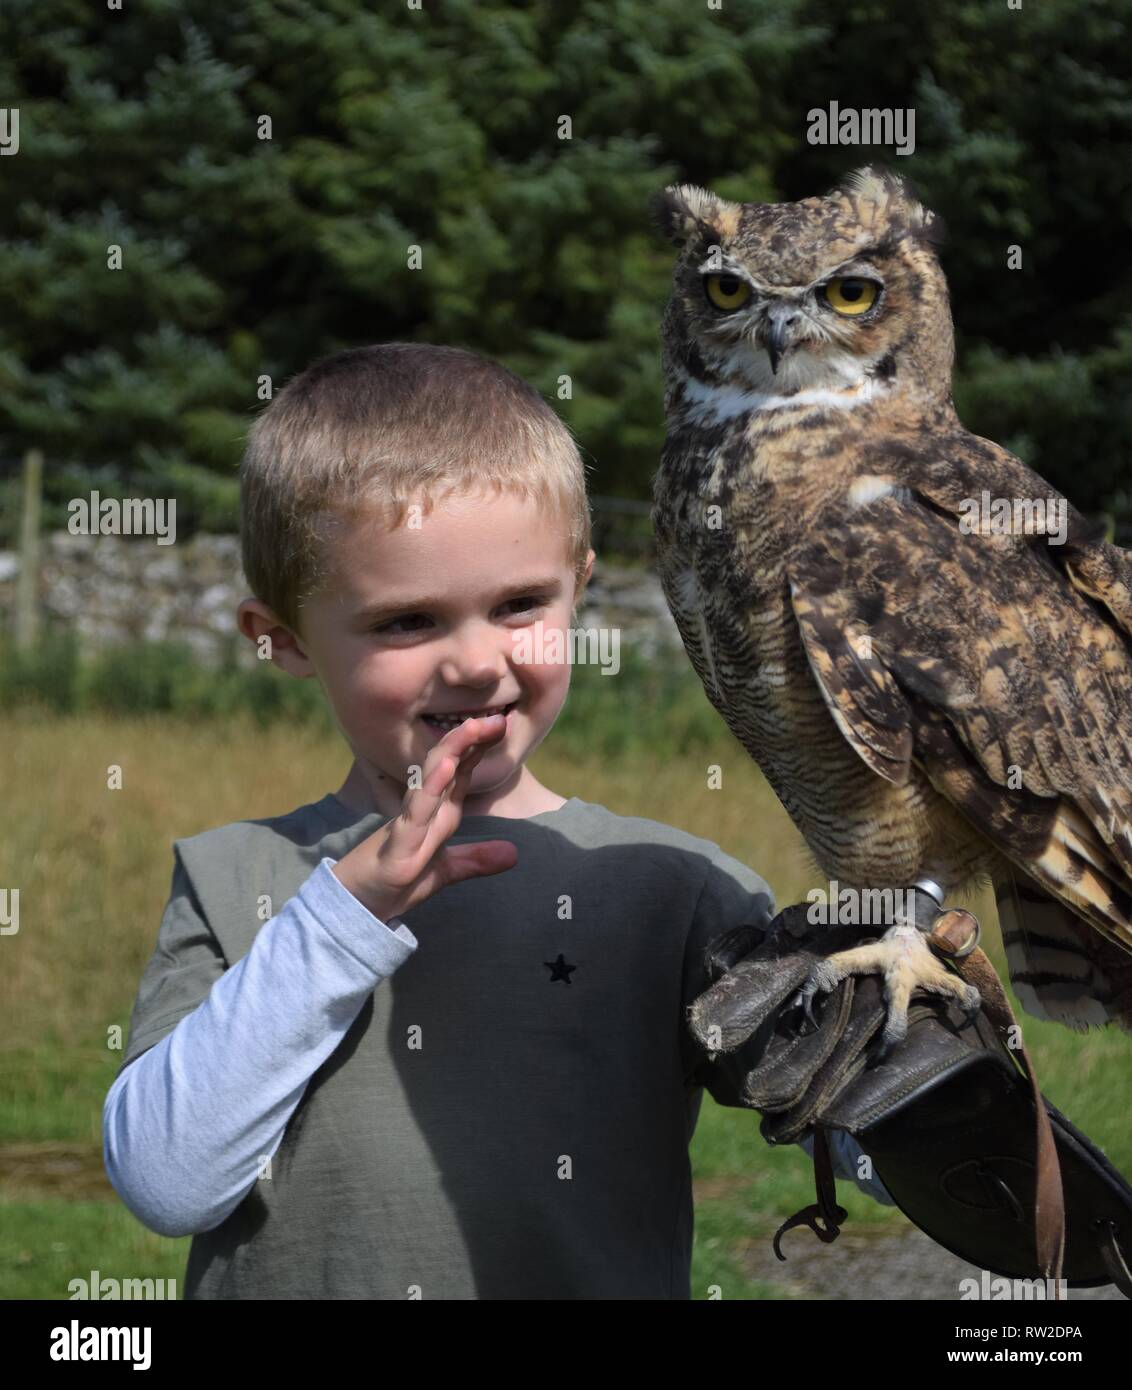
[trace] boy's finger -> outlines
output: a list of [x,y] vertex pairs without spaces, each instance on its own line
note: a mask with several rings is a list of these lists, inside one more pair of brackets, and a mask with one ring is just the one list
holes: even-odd
[[[475,755],[477,762],[483,751],[480,741],[486,735],[495,735],[489,741],[499,738],[506,726],[501,722],[498,729],[491,728],[492,721],[502,721],[504,716],[497,715],[486,718],[465,720],[460,726],[446,734],[426,760],[422,787],[407,792],[399,820],[418,834],[425,833],[435,816],[466,757]],[[429,768],[429,761],[437,754],[434,765]]]
[[[455,756],[457,760],[456,772],[466,763],[469,758],[482,756],[487,746],[497,741],[505,731],[506,726],[502,715],[465,720],[462,725],[445,736],[434,752],[438,752],[443,748],[446,755]],[[439,784],[441,793],[451,777]],[[451,745],[445,748],[448,739],[453,739]],[[430,779],[426,773],[425,783]]]
[[453,800],[461,801],[466,793],[473,773],[487,751],[483,744],[478,744],[469,751],[461,760],[452,779],[451,792]]
[[[481,759],[488,743],[494,742],[506,726],[501,724],[499,730],[474,728],[467,730],[469,725],[489,725],[492,718],[501,720],[502,716],[493,716],[488,719],[469,720],[445,738],[469,730],[466,737],[455,742],[438,761],[437,767],[444,767],[444,772],[434,771],[425,775],[424,786],[432,784],[428,794],[435,799],[429,810],[429,820],[433,818],[450,791],[457,786],[466,785],[472,771]],[[449,766],[451,758],[456,760]]]
[[466,845],[450,846],[443,851],[444,875],[448,884],[479,876],[485,876],[503,872],[515,866],[518,860],[518,849],[511,841],[495,840]]
[[431,812],[430,827],[436,825],[436,819],[442,807],[447,804],[456,807],[456,822],[443,831],[444,840],[453,833],[462,813],[462,805],[470,786],[470,782],[476,768],[482,760],[488,746],[481,740],[465,750],[455,767],[446,785],[441,788],[437,801]]

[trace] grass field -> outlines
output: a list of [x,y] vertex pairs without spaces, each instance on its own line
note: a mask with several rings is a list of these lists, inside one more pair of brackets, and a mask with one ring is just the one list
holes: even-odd
[[[179,1293],[189,1241],[164,1239],[147,1231],[121,1205],[104,1176],[101,1160],[101,1105],[118,1067],[132,1002],[169,891],[172,840],[230,821],[282,813],[338,787],[348,768],[348,749],[323,728],[161,716],[107,717],[86,713],[73,718],[16,708],[0,715],[0,771],[6,791],[0,847],[0,884],[20,887],[20,931],[0,938],[0,1044],[0,1297],[66,1298],[68,1281],[98,1269],[103,1276],[176,1279]],[[693,743],[675,755],[639,746],[628,752],[579,754],[578,730],[567,722],[550,736],[531,764],[537,776],[557,792],[670,823],[713,840],[769,879],[781,905],[799,899],[814,881],[798,836],[746,755],[719,724],[714,743]],[[693,1148],[697,1220],[693,1296],[718,1284],[727,1298],[788,1297],[788,1285],[753,1278],[751,1257],[785,1216],[813,1200],[812,1167],[800,1149],[765,1146],[754,1113],[720,1109],[706,1096]],[[1046,1094],[1097,1142],[1124,1173],[1132,1173],[1132,1120],[1120,1084],[1132,1059],[1132,1039],[1112,1032],[1086,1039],[1026,1018],[1026,1034]],[[904,1226],[905,1219],[841,1182],[838,1195],[856,1228]],[[992,903],[978,901],[991,956],[1001,965]],[[106,790],[109,764],[123,768],[123,790]],[[724,790],[708,790],[706,768],[722,766]],[[572,719],[589,708],[580,697]]]

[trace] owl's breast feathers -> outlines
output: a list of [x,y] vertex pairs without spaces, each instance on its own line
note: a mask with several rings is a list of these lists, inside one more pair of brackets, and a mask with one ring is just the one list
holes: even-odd
[[[1027,965],[1045,949],[1063,973],[1025,976],[1016,951],[1010,969],[1029,990],[1028,1009],[1042,999],[1060,1020],[1079,1027],[1098,997],[1101,1016],[1132,1024],[1132,587],[1129,555],[1102,540],[1057,491],[1010,454],[941,417],[933,428],[877,430],[874,412],[817,410],[767,420],[734,418],[699,429],[675,417],[656,482],[654,515],[662,580],[693,662],[715,704],[765,772],[825,869],[843,869],[842,879],[872,887],[943,864],[953,887],[973,872],[988,871],[1018,892],[1013,868],[1038,882],[1029,890],[1062,918],[1039,942],[1019,925]],[[960,524],[984,493],[995,499],[1049,499],[1066,508],[1063,544],[1043,534],[978,534]],[[1092,975],[1067,985],[1064,974],[1073,952]]]

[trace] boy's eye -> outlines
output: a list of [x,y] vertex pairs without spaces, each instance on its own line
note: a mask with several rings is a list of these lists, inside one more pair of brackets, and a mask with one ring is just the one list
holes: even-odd
[[[418,626],[409,626],[416,623],[430,624],[431,620],[427,614],[409,614],[376,627],[374,631],[383,634],[402,635],[410,632],[423,630]],[[507,601],[504,606],[519,605],[530,605],[519,610],[520,613],[543,607],[549,602],[545,595],[527,595]]]
[[[513,604],[527,604],[534,608],[545,607],[548,601],[545,596],[537,595],[530,595],[508,601]],[[531,611],[529,608],[520,611]]]
[[[415,620],[428,621],[427,616],[422,614],[412,614],[392,621],[376,628],[375,630],[381,633],[396,632],[404,624],[409,624],[414,622]],[[409,628],[404,630],[417,630]]]

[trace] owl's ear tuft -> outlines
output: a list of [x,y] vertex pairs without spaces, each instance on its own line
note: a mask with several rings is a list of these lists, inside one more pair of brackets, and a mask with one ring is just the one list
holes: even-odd
[[870,202],[885,208],[898,202],[906,202],[906,185],[904,179],[883,165],[866,165],[846,175],[835,191],[844,193],[861,202]]
[[877,215],[888,223],[891,231],[899,236],[909,235],[935,246],[941,245],[946,231],[941,217],[924,206],[915,187],[909,179],[883,166],[869,165],[850,173],[834,191],[848,196],[859,204],[865,203],[874,205]]
[[661,234],[676,246],[682,246],[693,236],[700,232],[715,236],[726,235],[730,221],[729,212],[738,210],[737,206],[726,202],[710,191],[697,186],[684,184],[669,186],[654,193],[649,200],[648,207],[651,220]]

